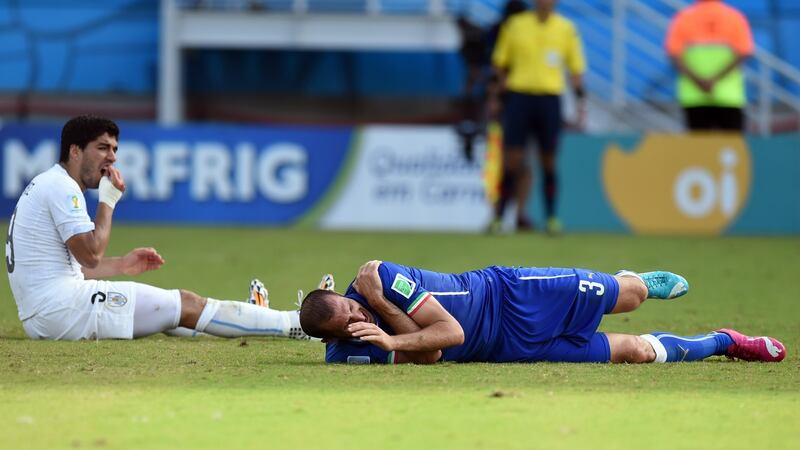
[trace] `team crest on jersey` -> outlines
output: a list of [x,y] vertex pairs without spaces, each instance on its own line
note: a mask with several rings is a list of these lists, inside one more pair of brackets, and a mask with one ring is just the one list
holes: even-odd
[[397,274],[392,284],[391,289],[409,300],[417,284],[401,274]]
[[82,214],[84,211],[83,205],[78,195],[72,194],[67,196],[68,209],[71,214]]
[[121,307],[127,304],[128,300],[125,295],[117,292],[108,292],[108,296],[106,302],[108,306],[113,307]]

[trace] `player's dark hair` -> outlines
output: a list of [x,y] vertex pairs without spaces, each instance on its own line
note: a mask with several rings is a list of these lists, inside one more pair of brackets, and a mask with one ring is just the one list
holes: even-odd
[[107,133],[113,138],[118,139],[119,135],[119,127],[111,120],[91,115],[80,115],[69,120],[64,126],[61,133],[60,154],[59,162],[67,162],[69,158],[69,152],[71,145],[75,145],[84,150],[88,143]]
[[520,0],[509,0],[505,5],[503,9],[501,22],[505,22],[507,19],[516,14],[528,10],[528,5],[524,1]]
[[339,295],[334,292],[321,289],[317,289],[309,293],[302,302],[299,313],[299,318],[301,327],[305,333],[312,337],[323,338],[331,337],[330,332],[325,330],[322,326],[325,323],[332,317],[334,312],[332,304],[332,301],[337,301],[333,297]]

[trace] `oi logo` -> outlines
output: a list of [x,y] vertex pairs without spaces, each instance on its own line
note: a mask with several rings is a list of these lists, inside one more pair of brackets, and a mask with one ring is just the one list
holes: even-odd
[[614,209],[633,231],[640,233],[670,233],[717,234],[723,231],[743,208],[750,190],[751,174],[750,155],[743,137],[736,135],[656,135],[647,135],[633,152],[626,152],[613,145],[605,154],[603,160],[603,177],[607,195]]

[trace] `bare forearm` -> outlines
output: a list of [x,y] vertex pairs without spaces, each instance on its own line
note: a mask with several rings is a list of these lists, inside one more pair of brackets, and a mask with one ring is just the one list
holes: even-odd
[[686,66],[681,58],[676,56],[671,58],[672,62],[674,66],[680,74],[684,75],[693,80],[697,80],[698,76]]
[[393,350],[407,352],[425,352],[436,351],[463,343],[463,331],[460,326],[445,322],[437,322],[418,331],[411,333],[395,335],[393,338],[394,343]]
[[105,204],[101,203],[98,207],[95,219],[95,230],[88,232],[79,234],[72,237],[66,242],[69,249],[83,268],[91,269],[95,269],[99,267],[103,261],[105,252],[110,239],[112,209]]
[[99,279],[123,275],[122,261],[122,257],[103,257],[99,264],[94,268],[82,267],[82,271],[86,279]]
[[93,233],[93,245],[92,252],[98,259],[98,261],[102,262],[106,250],[111,236],[112,217],[113,209],[103,203],[99,203],[95,219],[95,229]]
[[726,76],[732,71],[742,64],[747,57],[742,55],[737,55],[737,57],[727,65],[719,72],[710,79],[716,81],[720,80]]
[[388,323],[391,328],[398,334],[406,334],[415,332],[420,330],[421,328],[414,320],[398,307],[381,295],[381,300],[376,302],[370,302],[370,306],[372,306],[381,318]]
[[506,87],[507,74],[507,70],[497,67],[493,67],[495,82],[489,84],[489,96],[499,96],[505,91]]
[[[422,329],[414,320],[398,307],[389,301],[381,294],[383,302],[374,302],[376,306],[373,307],[380,317],[399,335],[407,335],[415,333]],[[439,347],[435,349],[424,351],[399,351],[396,362],[400,363],[407,362],[421,364],[433,363],[437,361],[441,358],[441,352]]]
[[579,73],[575,73],[570,75],[570,79],[572,87],[575,92],[579,92],[584,90],[583,75],[584,74]]

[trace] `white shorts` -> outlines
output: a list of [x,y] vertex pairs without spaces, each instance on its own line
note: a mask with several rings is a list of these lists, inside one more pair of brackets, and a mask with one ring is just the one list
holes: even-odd
[[56,307],[39,313],[23,322],[23,327],[27,335],[33,339],[73,340],[88,339],[132,339],[134,335],[134,316],[139,290],[147,297],[157,297],[171,304],[177,305],[169,315],[165,322],[177,324],[180,312],[180,294],[177,290],[169,291],[133,282],[98,281],[85,284],[69,301],[59,303]]

